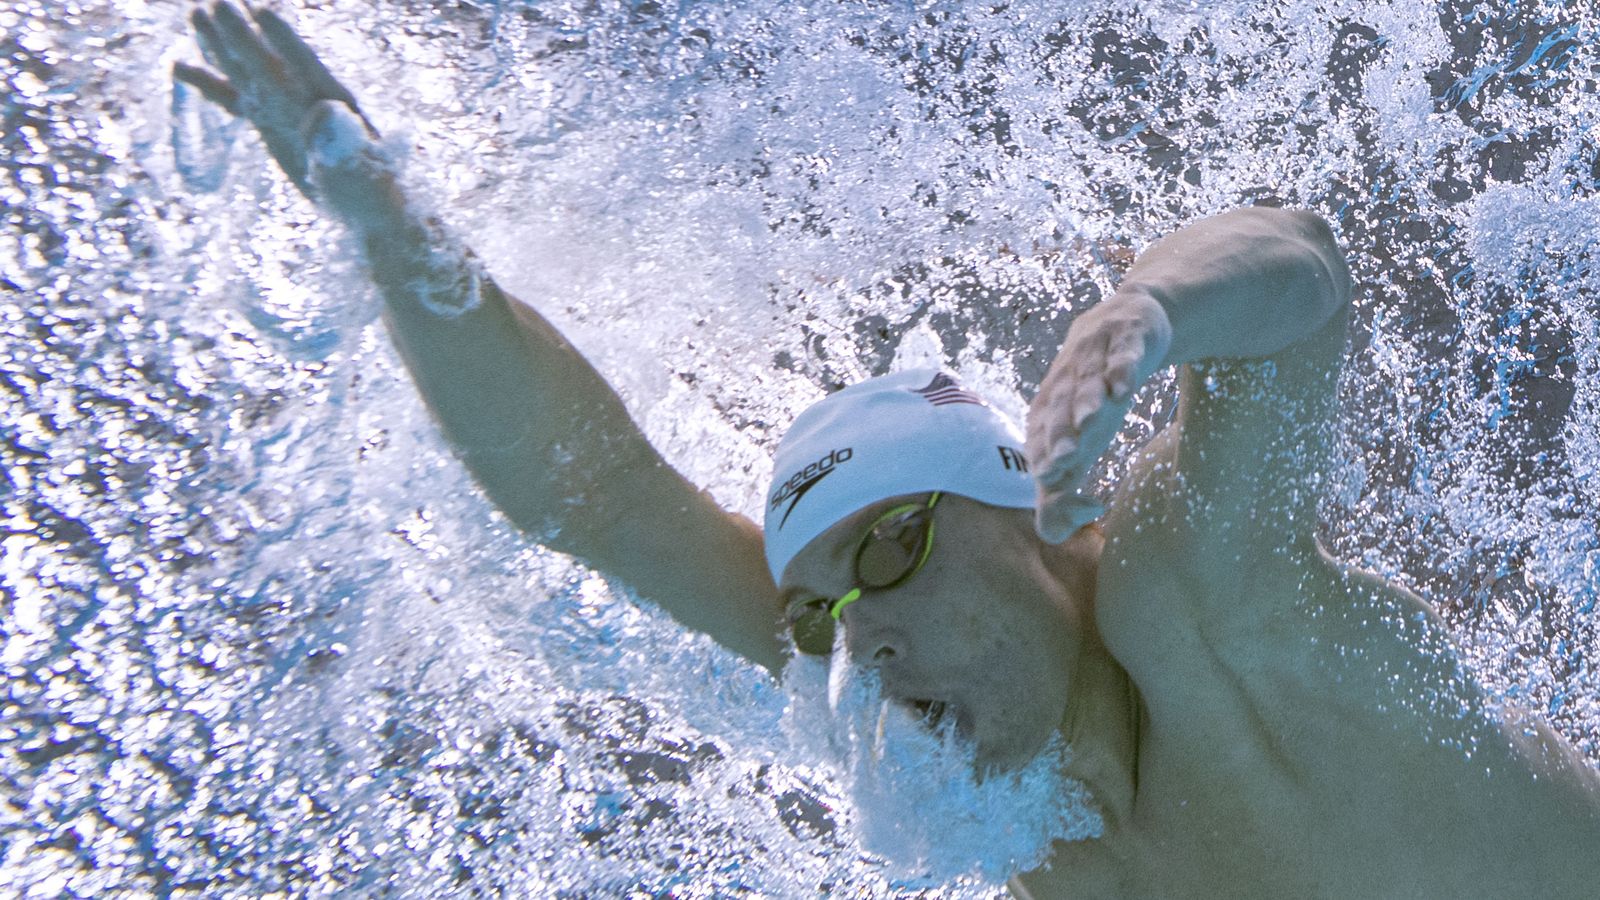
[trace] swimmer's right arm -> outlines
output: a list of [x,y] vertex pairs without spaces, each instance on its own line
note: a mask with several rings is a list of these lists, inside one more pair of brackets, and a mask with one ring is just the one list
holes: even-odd
[[664,606],[677,620],[775,672],[787,654],[778,635],[781,610],[763,555],[759,530],[745,518],[727,513],[665,463],[632,421],[615,391],[546,319],[499,288],[470,250],[457,244],[437,220],[416,209],[401,189],[393,164],[370,140],[376,133],[347,92],[281,18],[265,10],[254,13],[254,25],[228,3],[216,3],[212,13],[196,12],[193,23],[207,57],[223,76],[180,64],[176,76],[228,110],[249,117],[284,171],[303,191],[346,223],[359,238],[385,302],[385,320],[416,384],[447,437],[491,499],[517,525],[550,548],[570,553]]

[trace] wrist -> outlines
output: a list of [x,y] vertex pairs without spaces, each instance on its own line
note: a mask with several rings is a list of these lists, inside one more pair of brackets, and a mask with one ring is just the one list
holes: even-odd
[[1178,357],[1172,311],[1155,289],[1136,283],[1124,283],[1107,302],[1118,310],[1119,317],[1138,323],[1134,326],[1143,332],[1144,351],[1138,376],[1141,381],[1167,365],[1185,361]]
[[406,221],[414,217],[406,210],[406,198],[400,189],[396,164],[372,139],[366,125],[347,104],[324,99],[307,114],[302,127],[309,179],[315,190],[315,199],[368,241],[402,233]]

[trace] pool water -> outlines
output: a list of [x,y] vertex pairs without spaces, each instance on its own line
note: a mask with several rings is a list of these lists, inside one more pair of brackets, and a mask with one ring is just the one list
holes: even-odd
[[[1043,776],[963,787],[959,753],[909,728],[892,750],[851,744],[875,704],[821,664],[795,665],[779,685],[601,577],[520,538],[477,492],[437,435],[385,336],[353,242],[285,183],[250,132],[169,83],[172,62],[197,59],[181,1],[0,0],[1,147],[0,456],[0,892],[28,897],[156,895],[991,896],[1055,836],[1093,834],[1093,806]],[[1598,21],[1582,4],[1377,2],[660,3],[337,0],[283,5],[407,161],[408,177],[513,292],[551,318],[615,385],[666,457],[729,508],[753,513],[784,425],[825,390],[904,362],[941,362],[1019,416],[1073,313],[1106,294],[1134,251],[1192,219],[1251,202],[1309,207],[1336,224],[1359,284],[1340,415],[1341,457],[1323,501],[1323,540],[1341,556],[1410,584],[1438,605],[1495,697],[1542,711],[1593,760],[1600,761],[1600,271]],[[1023,807],[1028,814],[938,835],[894,804],[919,784],[945,784],[943,815]],[[1171,408],[1171,383],[1150,386],[1100,477],[1105,487]]]

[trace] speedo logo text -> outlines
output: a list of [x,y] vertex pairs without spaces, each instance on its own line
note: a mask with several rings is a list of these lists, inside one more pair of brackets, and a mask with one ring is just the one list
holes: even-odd
[[827,454],[797,471],[786,481],[773,491],[770,501],[770,509],[775,512],[786,500],[788,504],[778,525],[781,529],[795,506],[806,494],[839,466],[849,461],[853,456],[853,447],[831,449]]

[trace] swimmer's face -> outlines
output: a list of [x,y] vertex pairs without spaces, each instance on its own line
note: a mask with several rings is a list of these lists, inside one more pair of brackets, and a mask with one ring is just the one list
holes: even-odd
[[[934,510],[936,526],[932,551],[924,567],[901,585],[867,592],[841,614],[851,658],[879,670],[885,693],[923,713],[943,707],[945,717],[954,716],[958,730],[977,743],[979,767],[1017,768],[1039,751],[1062,720],[1081,643],[1081,598],[1073,596],[1061,571],[1062,553],[1036,538],[1030,510],[1002,509],[947,493]],[[908,502],[926,502],[926,494],[890,498],[853,514],[812,541],[789,563],[780,586],[786,602],[840,597],[854,587],[855,554],[867,532],[884,511]]]

